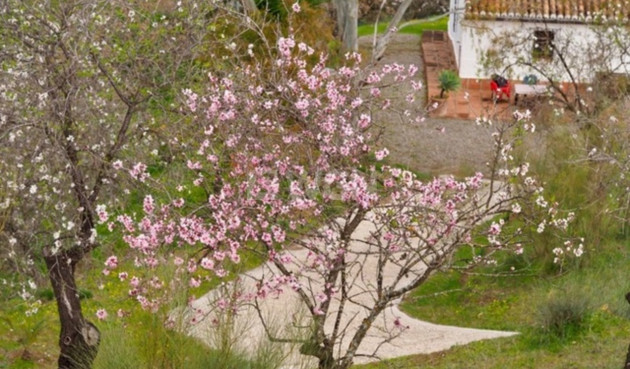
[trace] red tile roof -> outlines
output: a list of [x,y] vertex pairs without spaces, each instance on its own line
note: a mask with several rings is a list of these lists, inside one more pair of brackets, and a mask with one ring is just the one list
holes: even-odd
[[547,21],[581,23],[592,22],[600,18],[606,20],[622,18],[626,19],[630,18],[630,2],[626,0],[467,0],[466,17],[476,19],[510,19],[530,21]]

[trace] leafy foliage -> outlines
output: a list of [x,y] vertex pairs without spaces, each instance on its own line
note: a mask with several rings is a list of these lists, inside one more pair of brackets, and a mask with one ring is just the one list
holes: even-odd
[[445,93],[458,90],[461,85],[461,82],[459,76],[455,71],[447,70],[442,70],[438,76],[439,86],[441,90],[440,94],[440,98],[444,97]]

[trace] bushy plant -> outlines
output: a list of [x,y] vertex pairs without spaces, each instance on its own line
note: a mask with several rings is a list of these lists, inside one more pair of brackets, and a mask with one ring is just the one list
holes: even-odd
[[530,75],[526,75],[523,79],[523,83],[527,84],[528,85],[534,85],[538,82],[538,78],[537,76],[533,74],[528,74]]
[[439,86],[441,90],[440,94],[440,98],[444,98],[445,93],[458,90],[461,85],[461,81],[457,73],[451,70],[443,70],[438,77],[439,82]]
[[575,293],[564,293],[557,295],[552,295],[538,307],[538,314],[537,318],[539,325],[545,334],[552,338],[566,339],[579,333],[584,326],[590,313],[590,310],[588,298],[583,294]]

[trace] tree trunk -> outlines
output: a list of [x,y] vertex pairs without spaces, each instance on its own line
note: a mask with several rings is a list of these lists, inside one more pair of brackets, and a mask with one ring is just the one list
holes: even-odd
[[352,366],[357,350],[377,317],[387,306],[388,302],[393,299],[385,297],[381,297],[371,309],[368,316],[363,319],[361,324],[355,333],[351,340],[344,356],[338,366],[339,369],[346,369]]
[[358,0],[334,0],[334,4],[336,9],[337,19],[337,24],[338,32],[342,40],[343,50],[348,51],[358,51]]
[[60,352],[58,363],[58,369],[87,369],[91,368],[98,351],[100,340],[100,333],[94,325],[85,319],[82,314],[78,290],[76,286],[74,272],[76,264],[81,258],[77,249],[62,252],[56,255],[45,255],[45,261],[57,304],[61,327],[59,342]]
[[383,35],[379,37],[375,47],[374,47],[372,59],[374,63],[375,62],[381,59],[385,51],[387,46],[390,41],[405,13],[411,4],[415,0],[404,0],[399,5],[394,16],[389,23],[387,29]]

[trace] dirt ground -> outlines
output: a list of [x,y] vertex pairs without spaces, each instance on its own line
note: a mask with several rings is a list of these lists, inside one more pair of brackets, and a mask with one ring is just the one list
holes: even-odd
[[[391,162],[403,164],[416,171],[431,174],[440,174],[469,175],[478,171],[487,172],[487,163],[492,153],[493,147],[491,136],[491,132],[488,128],[476,125],[475,121],[465,120],[431,118],[427,117],[424,122],[416,124],[405,124],[400,122],[398,116],[379,115],[376,122],[384,126],[383,145],[389,149]],[[420,70],[418,78],[422,79],[422,58],[420,46],[420,36],[405,34],[397,34],[393,38],[379,64],[386,64],[395,62],[401,64],[416,64]],[[371,37],[366,36],[359,39],[360,47],[364,50],[369,49],[372,41]],[[406,91],[397,90],[388,92],[394,97],[397,95],[404,96]],[[418,104],[425,106],[426,96]]]

